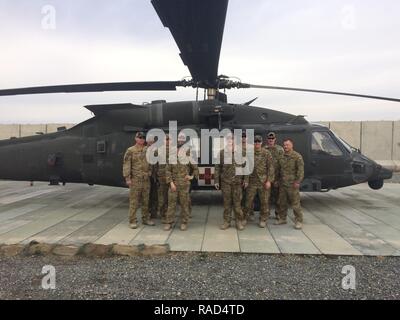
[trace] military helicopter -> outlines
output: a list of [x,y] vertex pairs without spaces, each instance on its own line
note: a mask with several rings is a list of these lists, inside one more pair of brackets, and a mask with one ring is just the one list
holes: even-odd
[[[196,100],[181,102],[154,101],[146,105],[122,104],[92,105],[84,107],[93,112],[94,117],[67,130],[61,128],[55,133],[0,141],[0,179],[26,181],[48,181],[52,184],[81,183],[126,187],[122,174],[122,158],[126,149],[131,145],[136,132],[159,128],[167,131],[169,121],[177,121],[178,128],[190,128],[196,130],[217,128],[250,129],[265,137],[270,130],[278,135],[278,143],[289,137],[294,140],[296,150],[302,154],[305,162],[305,178],[301,187],[302,191],[325,191],[367,182],[372,189],[381,189],[385,179],[392,178],[392,172],[384,168],[349,145],[326,127],[309,123],[304,117],[264,108],[251,106],[253,101],[243,104],[228,104],[226,90],[234,88],[253,88],[275,90],[285,90],[356,97],[400,102],[400,99],[349,93],[309,89],[256,85],[233,80],[225,76],[218,76],[218,66],[228,4],[228,0],[151,0],[152,4],[165,27],[169,28],[179,48],[183,63],[188,67],[192,78],[178,81],[102,83],[64,85],[0,90],[0,96],[58,93],[121,91],[169,91],[181,87],[193,87],[196,91]],[[214,185],[213,166],[200,164],[200,178],[192,187],[196,189],[211,189]],[[204,90],[204,99],[199,99],[199,90]]]

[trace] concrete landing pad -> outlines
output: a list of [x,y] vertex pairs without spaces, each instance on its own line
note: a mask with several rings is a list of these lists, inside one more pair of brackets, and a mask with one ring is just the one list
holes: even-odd
[[302,200],[305,220],[303,231],[298,231],[293,228],[293,218],[290,212],[289,224],[282,226],[275,226],[272,218],[266,229],[260,229],[255,221],[249,223],[244,231],[238,232],[234,227],[222,232],[219,228],[223,211],[221,194],[217,192],[192,192],[192,217],[187,232],[179,231],[179,223],[169,232],[164,231],[160,220],[156,220],[157,225],[153,227],[139,225],[139,229],[131,230],[128,226],[128,189],[72,184],[64,186],[50,186],[46,183],[36,183],[31,188],[27,182],[0,181],[0,244],[26,244],[34,240],[45,243],[72,244],[80,245],[85,243],[135,245],[169,244],[171,251],[243,252],[241,253],[356,255],[389,256],[400,256],[400,184],[386,184],[381,191],[373,191],[366,185],[360,185],[326,193],[302,193]]

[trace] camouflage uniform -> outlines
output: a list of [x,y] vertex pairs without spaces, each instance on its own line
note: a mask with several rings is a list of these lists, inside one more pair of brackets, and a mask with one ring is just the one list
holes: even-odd
[[279,201],[280,205],[279,216],[280,219],[286,221],[287,216],[288,204],[292,206],[295,216],[297,222],[303,222],[303,216],[301,208],[300,198],[300,194],[299,189],[295,188],[294,185],[295,182],[301,183],[304,178],[304,162],[302,157],[299,153],[292,151],[288,153],[285,152],[279,161],[280,170],[279,173],[279,184],[280,188],[279,193]]
[[[283,156],[284,152],[284,150],[280,145],[276,145],[272,147],[266,145],[266,149],[271,153],[273,160],[274,167],[275,173],[275,177],[277,178],[279,174],[279,159]],[[275,214],[278,218],[279,206],[279,201],[278,203],[279,195],[279,186],[280,185],[276,186],[273,184],[271,188],[270,197],[270,204],[274,204],[275,206]]]
[[157,174],[157,167],[154,165],[152,165],[151,168],[150,190],[149,201],[149,207],[150,215],[153,219],[157,217],[158,207],[158,195]]
[[[176,208],[178,199],[181,207],[181,224],[187,224],[189,220],[190,212],[190,189],[191,181],[184,180],[186,176],[194,176],[195,179],[198,179],[199,175],[198,165],[188,164],[181,164],[179,160],[180,159],[179,148],[178,151],[178,159],[177,164],[166,164],[166,181],[169,186],[168,195],[168,208],[165,222],[168,224],[173,224],[175,221]],[[176,192],[173,192],[170,187],[170,182],[174,182],[177,189]]]
[[243,212],[241,206],[242,197],[243,189],[243,183],[248,183],[249,180],[249,176],[240,176],[236,175],[236,168],[244,167],[244,165],[240,165],[236,164],[234,157],[234,153],[232,151],[232,164],[224,164],[224,150],[221,150],[219,155],[220,163],[215,166],[215,182],[221,186],[221,190],[223,195],[224,211],[223,217],[225,223],[230,224],[231,222],[231,213],[233,208],[235,216],[237,222],[244,220]]
[[270,152],[263,148],[258,151],[255,147],[254,152],[254,169],[252,173],[249,178],[249,185],[246,191],[245,217],[247,220],[253,208],[254,199],[257,193],[258,193],[260,201],[260,221],[267,221],[269,216],[269,200],[270,190],[265,190],[264,184],[268,181],[273,183],[275,178],[274,171],[273,160]]
[[165,149],[165,154],[160,154],[159,159],[160,157],[160,162],[165,163],[163,164],[157,163],[155,171],[156,171],[156,176],[158,188],[157,192],[158,196],[158,211],[163,221],[165,221],[168,207],[168,192],[169,186],[166,179],[166,164],[168,161],[169,150],[168,145]]
[[132,183],[130,190],[130,204],[129,217],[130,223],[136,223],[137,221],[136,212],[142,203],[142,219],[145,224],[149,219],[149,203],[150,183],[151,167],[147,161],[146,156],[147,147],[138,145],[135,146],[128,148],[125,154],[123,164],[123,175],[125,179],[131,179]]
[[[247,193],[247,189],[242,189],[242,195],[241,206],[243,214],[243,218],[246,218],[246,203]],[[247,157],[247,152],[246,148],[247,144],[242,142],[242,149],[243,155],[246,155]],[[250,211],[251,212],[247,213],[253,216],[254,214],[253,209],[252,207]]]

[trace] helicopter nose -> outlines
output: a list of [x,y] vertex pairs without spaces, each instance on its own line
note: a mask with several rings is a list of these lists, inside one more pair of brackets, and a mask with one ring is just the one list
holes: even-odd
[[367,157],[359,152],[352,152],[352,161],[353,181],[357,183],[362,183],[367,182],[372,189],[377,190],[382,188],[384,184],[384,180],[392,178],[393,172]]
[[390,170],[379,165],[377,169],[376,168],[378,178],[383,180],[390,179],[393,177],[393,172]]

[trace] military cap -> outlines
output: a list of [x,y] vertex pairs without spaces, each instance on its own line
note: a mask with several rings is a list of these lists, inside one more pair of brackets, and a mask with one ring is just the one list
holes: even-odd
[[276,134],[273,132],[269,132],[267,136],[269,139],[275,139],[276,138]]
[[254,138],[254,142],[263,142],[263,139],[261,135],[256,135]]
[[135,136],[137,138],[143,138],[143,140],[146,136],[144,132],[137,132]]

